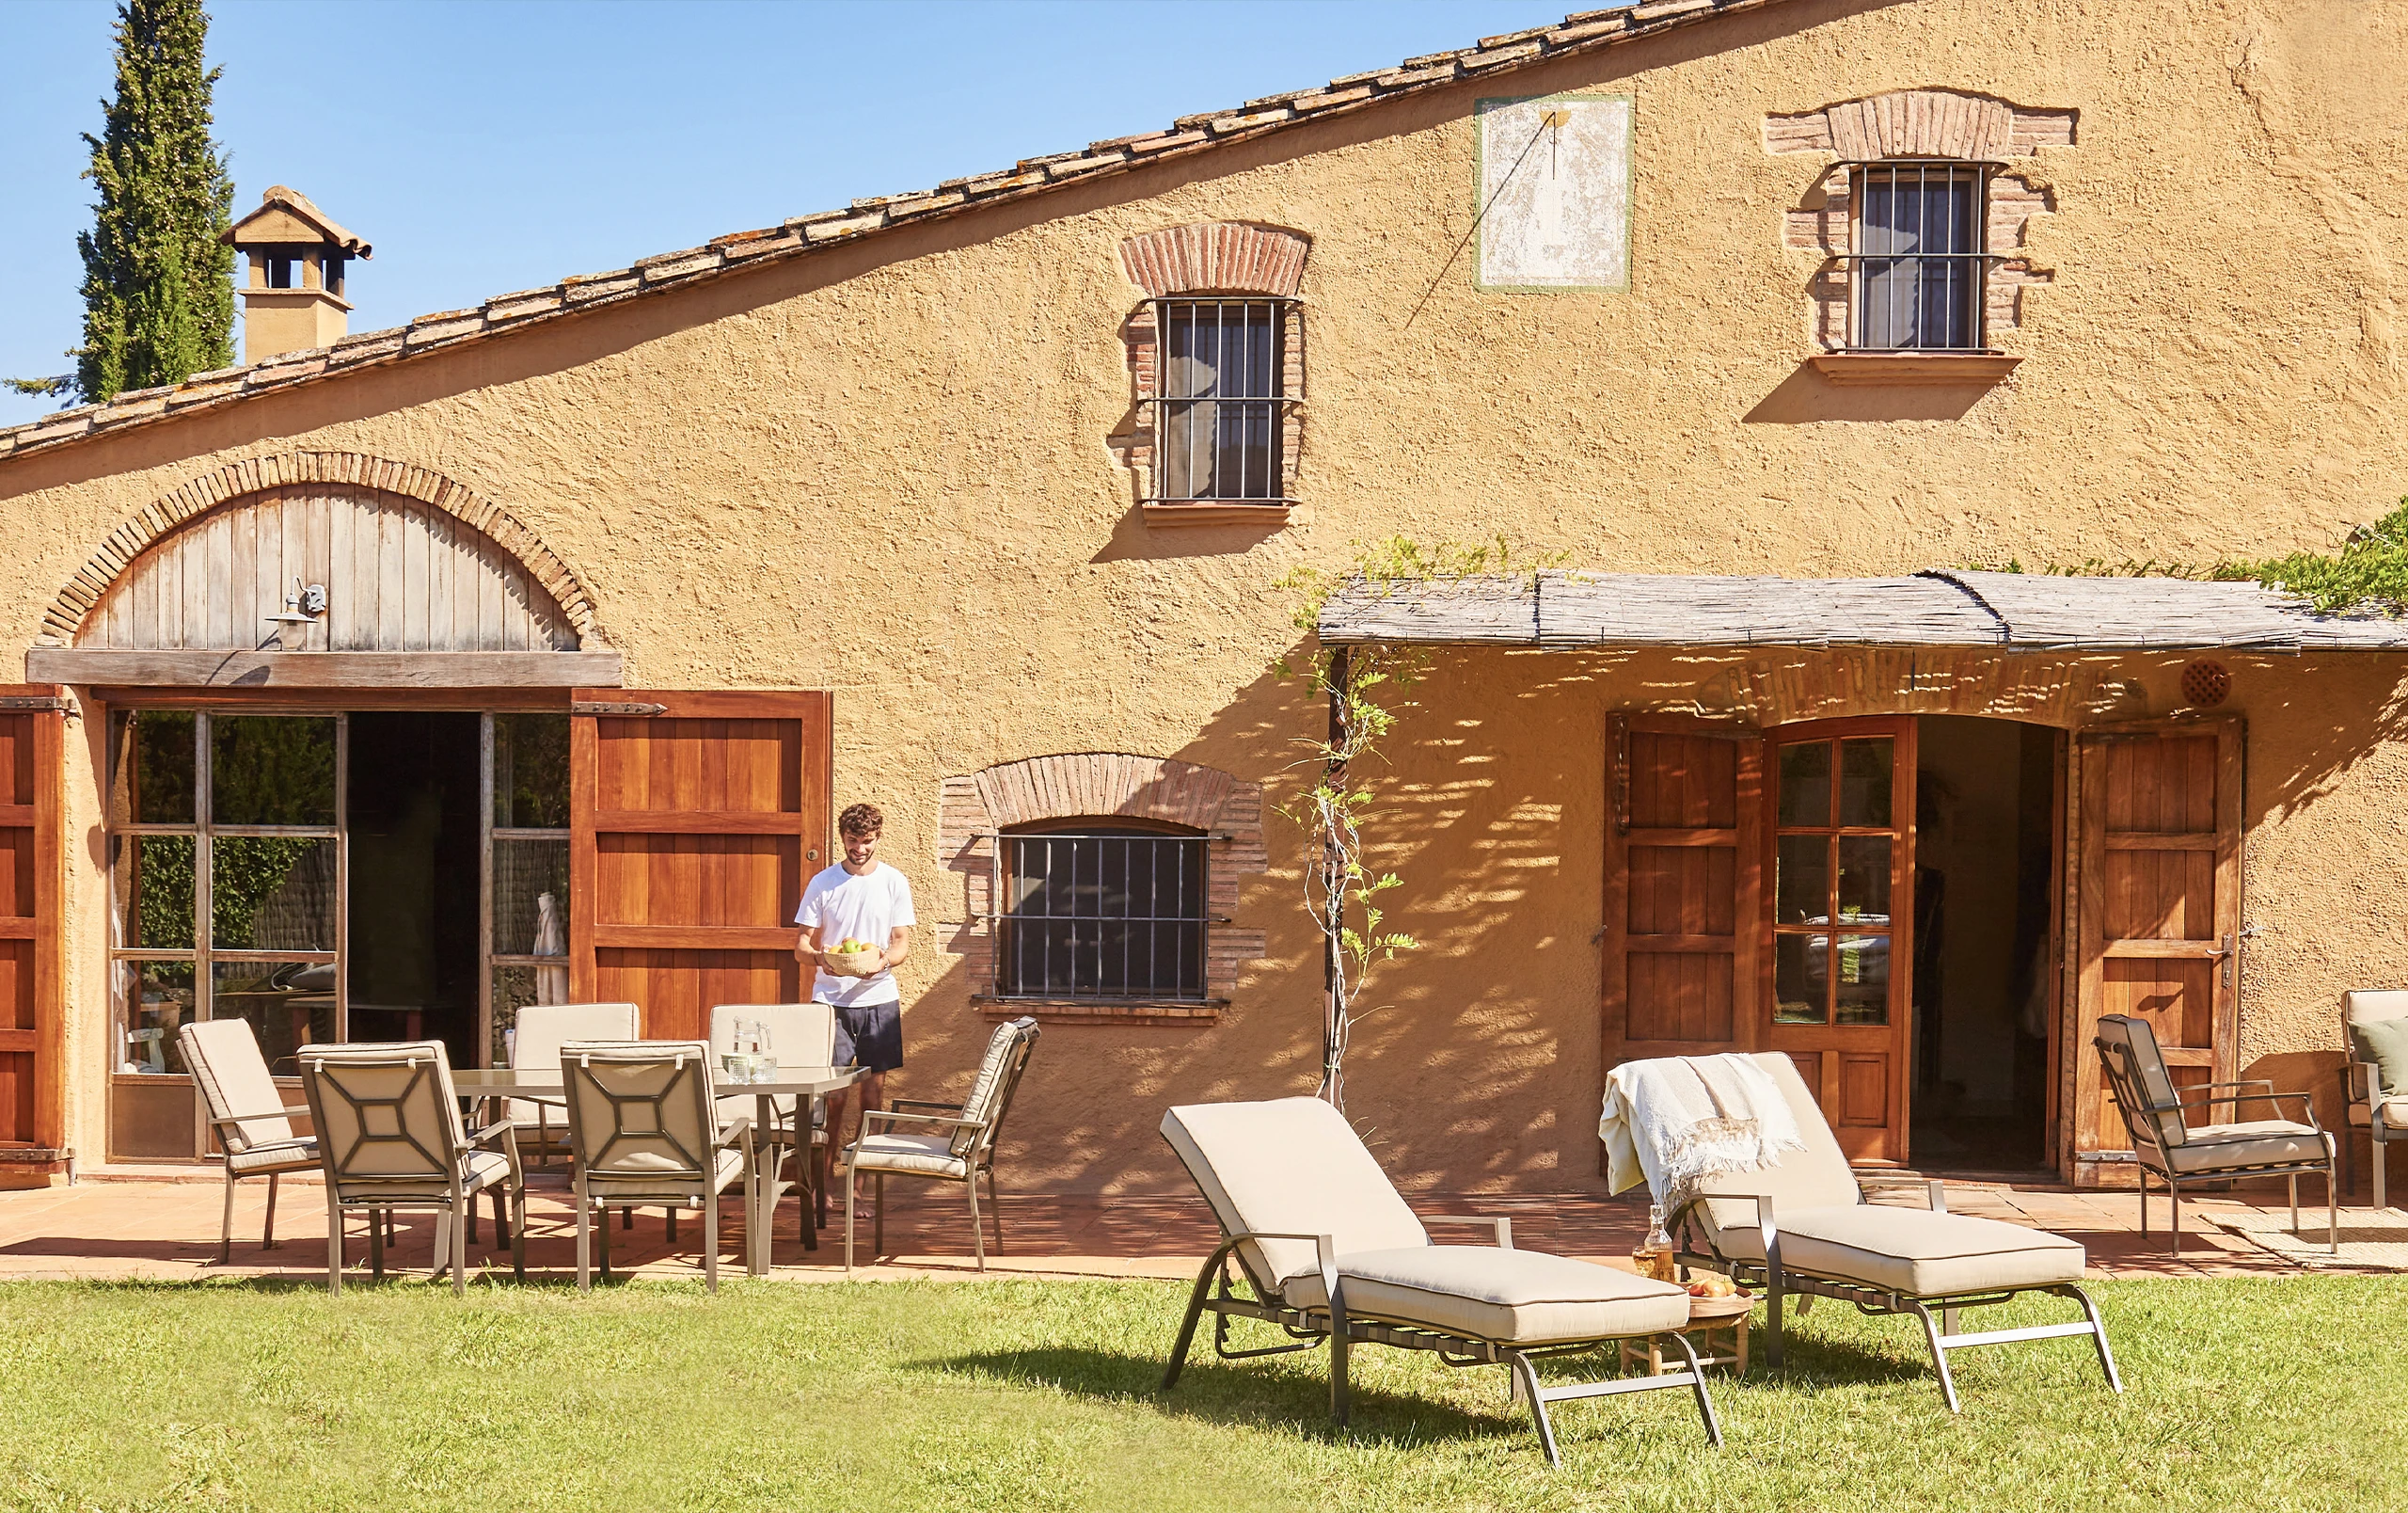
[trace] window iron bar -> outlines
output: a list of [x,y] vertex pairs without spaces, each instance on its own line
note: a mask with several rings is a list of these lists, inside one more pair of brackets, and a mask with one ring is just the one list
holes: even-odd
[[1208,929],[1227,920],[1204,912],[1205,836],[1074,832],[999,834],[992,859],[989,926],[997,947],[996,996],[1042,999],[1098,998],[1203,1001]]

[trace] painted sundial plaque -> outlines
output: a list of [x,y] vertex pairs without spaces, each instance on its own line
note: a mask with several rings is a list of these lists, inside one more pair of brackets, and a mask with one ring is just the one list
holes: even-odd
[[1480,161],[1477,282],[1484,290],[1627,289],[1629,279],[1629,215],[1634,104],[1631,96],[1585,96],[1481,100],[1477,107]]

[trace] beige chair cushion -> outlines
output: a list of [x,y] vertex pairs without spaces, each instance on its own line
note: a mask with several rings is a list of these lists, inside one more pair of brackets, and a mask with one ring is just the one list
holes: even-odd
[[[1270,1101],[1184,1106],[1167,1109],[1160,1128],[1230,1234],[1245,1232],[1330,1234],[1339,1255],[1428,1246],[1428,1234],[1340,1113],[1318,1098],[1295,1097]],[[1249,1276],[1267,1294],[1277,1295],[1292,1277],[1318,1273],[1317,1247],[1311,1240],[1274,1240],[1240,1246],[1239,1256]]]
[[[640,1034],[641,1013],[632,1002],[562,1005],[528,1005],[517,1010],[511,1047],[511,1063],[514,1069],[556,1070],[561,1066],[560,1048],[569,1041],[634,1041]],[[533,1132],[539,1124],[537,1100],[513,1099],[508,1102],[508,1118]],[[539,1100],[548,1110],[547,1122],[556,1132],[565,1123],[564,1104],[559,1099]]]
[[[760,1021],[767,1032],[769,1052],[784,1067],[828,1067],[832,1061],[835,1028],[834,1006],[823,1003],[767,1005],[728,1004],[712,1007],[708,1034],[715,1070],[724,1067],[721,1058],[734,1049],[737,1021]],[[749,1094],[726,1093],[718,1102],[723,1122],[754,1117],[759,1100]],[[798,1099],[790,1095],[770,1100],[779,1125],[791,1124]]]
[[[1769,1194],[1775,1201],[1776,1216],[1797,1209],[1851,1205],[1860,1200],[1856,1181],[1815,1100],[1787,1054],[1756,1052],[1751,1058],[1775,1080],[1788,1103],[1805,1146],[1803,1151],[1784,1154],[1779,1162],[1752,1171],[1735,1172],[1714,1178],[1703,1185],[1710,1190]],[[1704,1204],[1706,1228],[1718,1237],[1726,1226],[1745,1226],[1751,1234],[1757,1218],[1754,1203],[1740,1202],[1722,1202]]]
[[290,1120],[280,1112],[287,1100],[273,1081],[250,1023],[238,1018],[186,1023],[178,1029],[179,1045],[205,1100],[211,1119],[240,1119],[240,1123],[220,1128],[220,1137],[230,1151],[295,1139]]
[[897,1133],[877,1133],[861,1139],[852,1160],[857,1171],[867,1173],[882,1171],[905,1172],[959,1179],[967,1173],[966,1158],[953,1155],[947,1136]]
[[[691,1177],[677,1177],[664,1183],[641,1171],[621,1170],[607,1173],[587,1173],[588,1197],[594,1202],[613,1203],[631,1202],[649,1196],[658,1200],[682,1201],[699,1198],[700,1187]],[[722,1192],[740,1178],[743,1169],[743,1152],[737,1147],[720,1148],[715,1159],[712,1192]]]
[[[2382,1106],[2387,1135],[2408,1129],[2408,1097],[2388,1099]],[[2364,1128],[2370,1127],[2372,1121],[2370,1107],[2364,1104],[2352,1104],[2348,1110],[2349,1122],[2354,1126]]]
[[[1861,1204],[1775,1212],[1783,1268],[1834,1281],[1850,1282],[1921,1298],[2081,1281],[2085,1263],[2084,1248],[2069,1238],[2002,1221],[1924,1210]],[[1760,1230],[1733,1228],[1722,1234],[1723,1253],[1736,1259],[1763,1260]]]
[[[1603,1266],[1541,1252],[1496,1248],[1420,1245],[1337,1256],[1348,1315],[1412,1324],[1503,1344],[1527,1345],[1635,1337],[1677,1328],[1687,1321],[1690,1298],[1684,1289]],[[1291,1280],[1281,1296],[1291,1308],[1321,1309],[1327,1301],[1318,1271]]]
[[231,1152],[227,1158],[229,1167],[237,1174],[260,1174],[314,1168],[319,1165],[318,1146],[314,1139],[305,1137],[270,1144],[251,1146]]
[[395,1179],[407,1179],[437,1193],[448,1189],[451,1154],[463,1151],[467,1143],[445,1047],[441,1042],[308,1044],[295,1053],[337,1186],[361,1182],[388,1185]]
[[654,1185],[682,1181],[694,1193],[713,1171],[711,1153],[723,1140],[708,1044],[703,1041],[570,1042],[560,1047],[577,1161],[590,1186],[599,1176]]
[[2343,993],[2342,1003],[2345,1024],[2353,1026],[2380,1021],[2408,1017],[2408,991],[2351,991]]
[[2187,1173],[2237,1167],[2324,1160],[2327,1151],[2324,1139],[2308,1125],[2281,1120],[2265,1120],[2191,1127],[2186,1141],[2166,1154],[2175,1172]]
[[[388,1202],[447,1202],[450,1195],[449,1184],[442,1179],[404,1178],[389,1180],[347,1179],[340,1185],[340,1200],[351,1205],[370,1205]],[[506,1180],[510,1169],[506,1157],[498,1153],[478,1150],[463,1153],[463,1193],[472,1193]]]

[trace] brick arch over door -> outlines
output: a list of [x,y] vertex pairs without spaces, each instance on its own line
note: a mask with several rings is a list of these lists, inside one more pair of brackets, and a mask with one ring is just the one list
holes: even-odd
[[[574,573],[532,533],[493,502],[431,470],[357,454],[301,452],[247,459],[194,479],[121,523],[58,595],[46,613],[38,645],[110,645],[139,632],[109,625],[112,600],[216,521],[247,518],[252,527],[251,569],[260,573],[259,524],[273,504],[277,571],[281,572],[286,527],[293,529],[292,555],[296,564],[325,562],[334,595],[327,626],[353,624],[350,645],[385,649],[386,632],[358,627],[333,562],[338,519],[352,527],[350,570],[410,583],[414,562],[420,573],[457,574],[440,586],[466,594],[470,583],[497,603],[476,609],[481,628],[491,609],[491,628],[464,632],[463,649],[596,649],[601,645],[591,596]],[[404,614],[398,632],[403,644],[432,645],[434,615],[430,607],[417,622]],[[372,564],[356,532],[362,518],[375,520],[380,541]],[[234,636],[230,613],[227,638],[202,630],[198,645]],[[229,542],[226,572],[234,573],[233,548]],[[309,534],[324,526],[323,543]]]
[[[963,878],[960,907],[947,948],[965,957],[974,995],[990,990],[994,970],[990,929],[997,831],[1056,820],[1117,818],[1144,820],[1183,826],[1213,836],[1208,852],[1207,906],[1216,920],[1234,921],[1239,910],[1240,876],[1266,871],[1262,786],[1216,769],[1163,757],[1118,753],[1074,753],[1033,757],[943,779],[938,838],[942,862]],[[1264,932],[1217,923],[1211,930],[1206,972],[1207,994],[1215,1000],[1228,998],[1243,964],[1261,959],[1268,949]]]

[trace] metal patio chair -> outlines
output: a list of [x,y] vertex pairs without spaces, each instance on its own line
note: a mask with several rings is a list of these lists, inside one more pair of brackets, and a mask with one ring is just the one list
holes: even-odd
[[[2329,1250],[2337,1254],[2337,1141],[2318,1123],[2308,1093],[2276,1093],[2267,1078],[2175,1087],[2148,1022],[2130,1015],[2109,1015],[2099,1018],[2095,1044],[2109,1086],[2131,1140],[2139,1181],[2142,1234],[2147,1234],[2148,1179],[2152,1172],[2166,1184],[2172,1206],[2172,1253],[2179,1255],[2179,1191],[2182,1185],[2226,1184],[2239,1177],[2288,1176],[2291,1231],[2299,1230],[2298,1177],[2319,1171],[2327,1178]],[[2242,1103],[2262,1104],[2277,1114],[2288,1100],[2297,1100],[2305,1122],[2270,1119],[2194,1125],[2185,1123],[2186,1109],[2226,1103],[2237,1116]]]
[[[525,1186],[513,1127],[506,1119],[473,1131],[465,1128],[444,1043],[429,1043],[311,1044],[297,1051],[311,1118],[318,1131],[328,1204],[328,1292],[339,1296],[344,1261],[346,1216],[356,1211],[368,1214],[372,1277],[382,1279],[387,1234],[396,1211],[431,1211],[436,1214],[435,1275],[452,1272],[455,1294],[466,1295],[466,1243],[472,1207],[481,1191],[493,1194],[497,1230],[508,1235],[515,1277],[524,1277]],[[507,1223],[501,1209],[505,1192],[511,1202]]]
[[[803,1224],[823,1228],[826,1222],[826,1197],[814,1164],[816,1152],[827,1146],[825,1099],[814,1098],[805,1122],[798,1123],[798,1097],[784,1096],[771,1099],[772,1126],[754,1130],[759,1219],[766,1233],[784,1189],[780,1174],[788,1157],[797,1160]],[[833,1005],[816,1003],[713,1006],[710,1018],[710,1045],[715,1059],[735,1049],[738,1022],[757,1022],[768,1040],[767,1052],[784,1067],[827,1067],[832,1064],[836,1025]],[[758,1099],[723,1087],[719,1104],[723,1118],[756,1117]],[[816,1248],[812,1230],[804,1230],[805,1240]]]
[[[864,1110],[858,1139],[846,1154],[846,1265],[848,1277],[853,1267],[856,1171],[874,1175],[878,1187],[873,1251],[883,1254],[884,1181],[890,1175],[962,1183],[967,1196],[976,1266],[987,1269],[976,1187],[981,1173],[987,1177],[997,1254],[1003,1253],[1003,1228],[993,1169],[994,1149],[1012,1100],[1040,1033],[1037,1020],[1024,1016],[996,1027],[968,1095],[961,1105],[895,1098],[893,1110]],[[911,1131],[875,1129],[873,1123],[911,1126]]]
[[[584,1004],[526,1005],[516,1011],[509,1062],[514,1070],[559,1070],[562,1045],[571,1041],[636,1041],[641,1033],[641,1012],[634,1003],[607,1002]],[[506,1104],[506,1116],[529,1139],[532,1159],[541,1166],[556,1155],[565,1158],[569,1149],[564,1099],[547,1097],[514,1097]]]
[[[1510,1219],[1416,1217],[1341,1114],[1322,1099],[1294,1097],[1273,1101],[1187,1106],[1168,1109],[1160,1129],[1216,1215],[1224,1237],[1197,1276],[1162,1384],[1165,1394],[1177,1384],[1203,1313],[1214,1314],[1214,1349],[1224,1361],[1330,1346],[1329,1415],[1340,1426],[1349,1414],[1348,1355],[1355,1344],[1374,1344],[1435,1352],[1450,1365],[1499,1364],[1508,1368],[1511,1397],[1527,1398],[1547,1462],[1560,1465],[1547,1403],[1687,1387],[1712,1444],[1722,1440],[1696,1353],[1679,1330],[1690,1320],[1690,1296],[1679,1286],[1590,1263],[1513,1248]],[[1687,1366],[1671,1373],[1559,1386],[1542,1385],[1533,1360],[1592,1351],[1617,1340],[1669,1339]],[[1227,1324],[1235,1316],[1280,1326],[1294,1343],[1230,1349]],[[1431,1223],[1479,1225],[1492,1230],[1495,1245],[1434,1245],[1424,1225]]]
[[571,1180],[577,1228],[578,1282],[580,1292],[591,1291],[593,1221],[597,1209],[606,1211],[601,1234],[604,1279],[610,1275],[607,1209],[658,1205],[699,1209],[704,1216],[703,1260],[707,1289],[717,1292],[721,1195],[732,1185],[742,1184],[748,1254],[756,1223],[750,1173],[753,1155],[752,1120],[721,1118],[707,1043],[700,1041],[615,1042],[571,1042],[561,1048],[575,1170]]
[[226,1190],[218,1263],[230,1262],[236,1182],[245,1177],[264,1175],[269,1179],[261,1250],[275,1249],[274,1227],[278,1178],[283,1172],[315,1169],[321,1162],[316,1137],[294,1134],[291,1116],[309,1114],[307,1104],[287,1106],[270,1075],[252,1026],[244,1019],[184,1022],[178,1030],[179,1046],[207,1106],[211,1129],[222,1150]]
[[[1981,1346],[2073,1336],[2092,1337],[2107,1383],[2119,1394],[2122,1386],[2097,1308],[2080,1284],[2087,1260],[2083,1246],[2063,1236],[1998,1220],[1947,1213],[1942,1184],[1924,1183],[1926,1209],[1871,1204],[1791,1058],[1782,1053],[1751,1053],[1781,1088],[1805,1145],[1754,1171],[1732,1173],[1681,1204],[1669,1218],[1679,1264],[1766,1288],[1767,1359],[1776,1368],[1782,1362],[1784,1299],[1821,1297],[1849,1302],[1866,1314],[1912,1316],[1923,1325],[1946,1406],[1953,1414],[1960,1409],[1947,1352]],[[1960,1312],[2036,1291],[2078,1302],[2084,1321],[1960,1333]]]
[[[2384,1085],[2378,1064],[2360,1059],[2353,1045],[2341,1070],[2345,1114],[2339,1147],[2344,1168],[2349,1158],[2349,1131],[2366,1128],[2369,1136],[2373,1205],[2387,1208],[2385,1145],[2408,1139],[2408,1085]],[[2408,991],[2351,991],[2341,995],[2345,1036],[2361,1025],[2408,1018]]]

